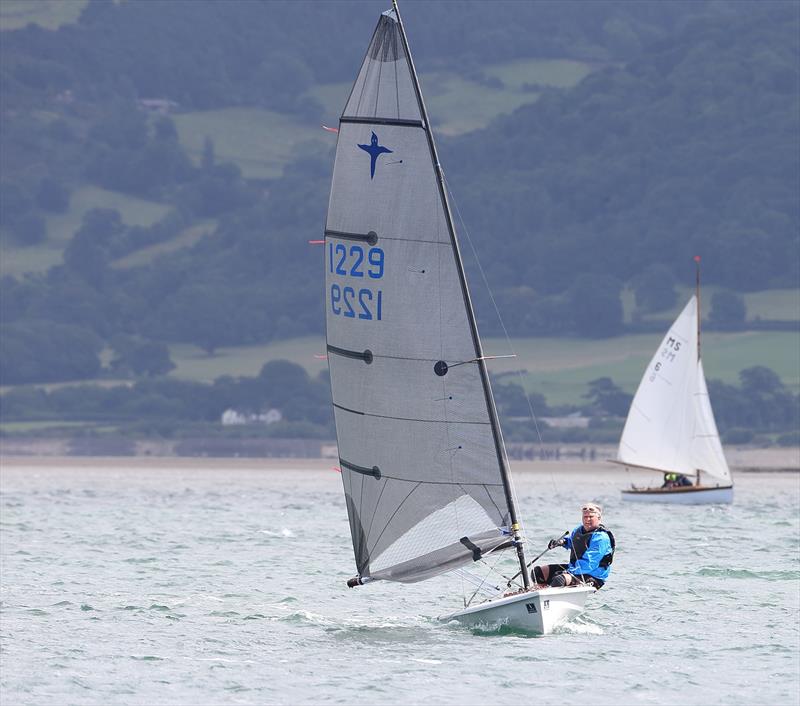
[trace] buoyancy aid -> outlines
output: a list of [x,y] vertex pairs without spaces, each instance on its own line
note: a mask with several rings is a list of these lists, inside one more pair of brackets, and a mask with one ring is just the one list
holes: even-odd
[[582,528],[578,528],[573,534],[571,538],[570,564],[573,564],[582,558],[588,547],[594,532],[603,532],[608,535],[611,547],[611,551],[602,557],[599,566],[604,568],[609,566],[613,561],[613,557],[615,549],[615,539],[613,533],[601,524],[596,529],[586,532],[581,532]]

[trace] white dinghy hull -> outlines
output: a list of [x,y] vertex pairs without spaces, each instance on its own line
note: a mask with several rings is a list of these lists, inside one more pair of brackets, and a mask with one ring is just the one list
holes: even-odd
[[689,486],[676,488],[636,488],[622,491],[622,499],[629,502],[680,504],[688,505],[711,504],[731,504],[733,500],[733,486],[715,487]]
[[519,593],[491,600],[439,618],[443,622],[457,621],[465,626],[474,627],[483,627],[506,626],[543,635],[552,633],[555,628],[568,622],[583,611],[586,598],[597,590],[589,586],[576,586],[578,587],[548,588]]

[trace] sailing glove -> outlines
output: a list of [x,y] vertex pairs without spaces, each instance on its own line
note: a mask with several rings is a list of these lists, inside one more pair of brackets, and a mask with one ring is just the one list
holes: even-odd
[[561,537],[556,539],[551,539],[548,544],[548,549],[550,550],[556,547],[565,545],[566,541],[565,537]]

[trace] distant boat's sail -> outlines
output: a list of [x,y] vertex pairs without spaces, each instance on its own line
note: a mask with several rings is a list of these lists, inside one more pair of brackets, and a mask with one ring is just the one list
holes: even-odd
[[504,486],[504,449],[493,415],[493,404],[471,315],[469,299],[435,166],[424,116],[395,12],[382,14],[340,122],[325,236],[326,306],[328,357],[340,460],[357,568],[361,577],[409,582],[422,580],[478,558],[483,553],[508,544],[513,515]]
[[731,474],[723,451],[710,402],[703,369],[702,361],[698,361],[697,372],[697,382],[695,394],[695,426],[692,443],[691,457],[695,467],[721,481],[731,482]]
[[702,364],[698,357],[697,299],[693,296],[667,333],[649,364],[633,399],[618,450],[618,461],[632,465],[693,475],[699,470],[721,480],[730,481],[730,474],[722,450],[709,400]]

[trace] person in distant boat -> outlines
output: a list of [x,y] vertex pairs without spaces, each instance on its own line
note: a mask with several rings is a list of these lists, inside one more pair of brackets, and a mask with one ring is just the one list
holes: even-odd
[[615,540],[613,534],[602,525],[602,507],[595,503],[586,503],[582,508],[582,524],[558,539],[551,539],[547,549],[563,546],[571,551],[569,564],[552,564],[534,567],[532,577],[535,583],[559,587],[588,583],[598,589],[604,585],[609,575],[615,548]]
[[690,486],[693,485],[691,481],[686,475],[672,472],[664,474],[664,482],[661,487],[664,488],[670,488]]

